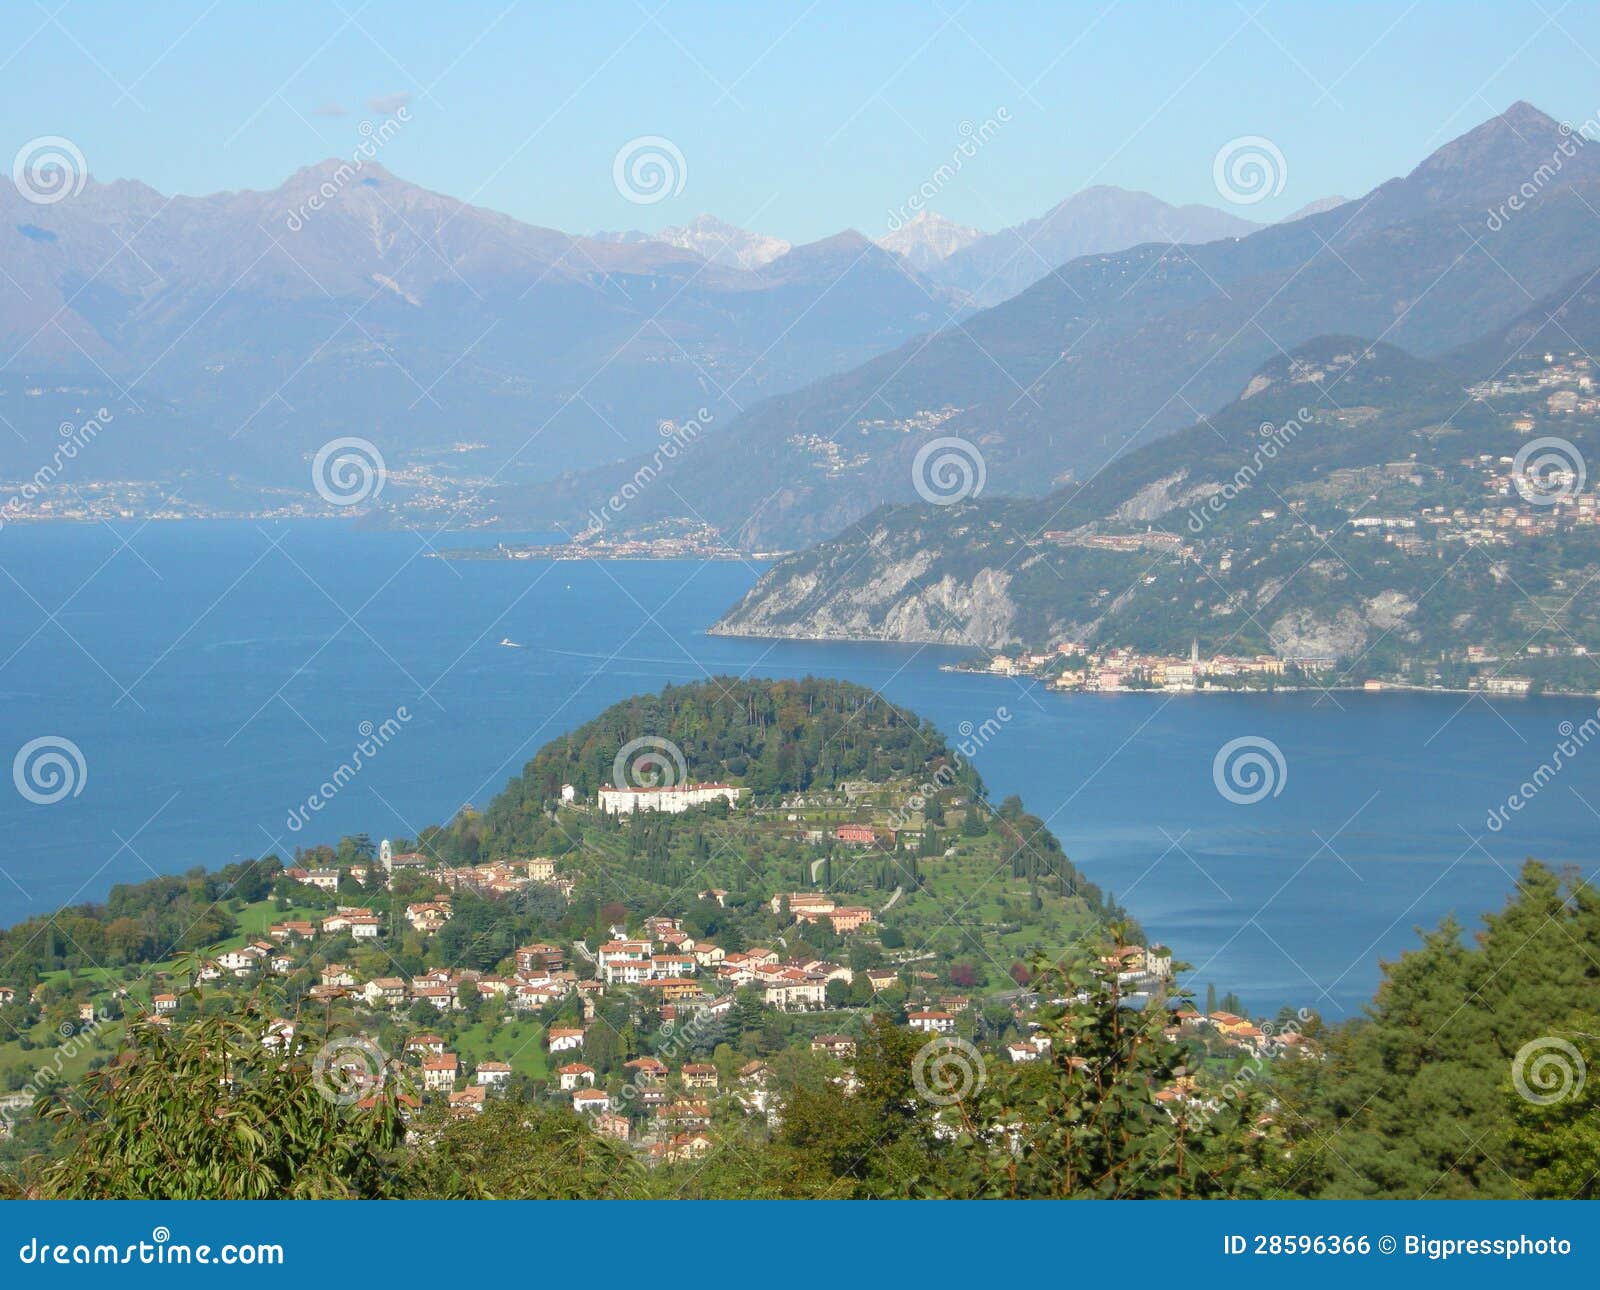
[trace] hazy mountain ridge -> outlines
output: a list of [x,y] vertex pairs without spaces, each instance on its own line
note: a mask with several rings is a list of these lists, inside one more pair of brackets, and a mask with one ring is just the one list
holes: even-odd
[[[1360,200],[1242,237],[1193,246],[1151,245],[1073,260],[1018,296],[848,372],[762,404],[697,448],[694,469],[633,502],[629,523],[691,510],[751,550],[800,545],[838,531],[885,501],[914,501],[912,461],[932,432],[968,439],[984,457],[989,494],[1039,495],[1074,478],[1091,478],[1125,452],[1225,405],[1270,356],[1328,333],[1376,336],[1420,355],[1443,355],[1518,317],[1528,304],[1600,262],[1600,156],[1580,150],[1526,208],[1490,235],[1485,215],[1533,174],[1566,139],[1555,122],[1524,103],[1437,150],[1406,177],[1390,180]],[[583,509],[574,502],[617,481],[598,477],[565,481],[561,489],[508,500],[508,509],[553,519]]]
[[1056,268],[1082,256],[1119,252],[1143,243],[1203,243],[1227,237],[1244,236],[1261,228],[1260,224],[1219,209],[1196,204],[1173,206],[1149,194],[1108,186],[1096,186],[1077,192],[1039,217],[983,237],[952,253],[932,274],[945,285],[965,291],[979,304],[994,305],[1032,286]]
[[[754,271],[709,262],[694,251],[661,243],[611,243],[532,226],[399,180],[379,165],[330,162],[300,170],[276,190],[167,197],[135,182],[85,183],[81,192],[51,204],[34,204],[10,185],[0,185],[0,334],[13,373],[37,380],[96,378],[175,408],[212,431],[217,471],[268,469],[278,481],[303,480],[302,455],[336,434],[366,434],[397,464],[428,445],[465,438],[485,445],[478,470],[486,477],[522,445],[538,441],[504,476],[532,478],[634,452],[654,441],[660,419],[688,417],[700,406],[726,421],[744,404],[854,364],[948,318],[956,299],[877,247],[791,249]],[[0,469],[32,472],[55,427],[28,423],[0,449]],[[173,464],[158,434],[142,442],[139,471],[156,476]],[[103,468],[88,454],[83,472]]]
[[[1291,481],[1386,459],[1413,430],[1463,404],[1462,383],[1450,373],[1392,347],[1353,337],[1324,337],[1266,364],[1246,382],[1237,399],[1204,422],[1125,456],[1112,471],[1038,499],[981,498],[948,505],[881,506],[836,537],[779,561],[713,629],[718,634],[834,639],[894,640],[997,648],[1019,642],[1094,635],[1107,608],[1094,602],[1099,587],[1120,589],[1156,558],[1075,546],[1066,551],[1041,538],[1046,533],[1135,532],[1144,527],[1188,540],[1185,512],[1210,497],[1252,460],[1264,427],[1295,423],[1294,456],[1266,479],[1275,492],[1260,491],[1263,504],[1273,504]],[[1332,410],[1334,396],[1346,408],[1390,401],[1390,415],[1360,422],[1354,434],[1332,419],[1311,426],[1298,416],[1308,403]]]

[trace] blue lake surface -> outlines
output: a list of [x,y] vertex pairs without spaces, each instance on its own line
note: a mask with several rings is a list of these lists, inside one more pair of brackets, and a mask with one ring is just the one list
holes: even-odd
[[[1600,852],[1600,742],[1581,751],[1496,833],[1485,822],[1553,754],[1562,726],[1594,715],[1594,700],[1549,698],[1495,703],[1459,695],[1060,696],[1023,681],[939,672],[963,651],[903,646],[754,641],[707,637],[703,630],[752,583],[759,569],[737,563],[446,562],[430,558],[422,535],[360,532],[344,524],[175,524],[6,527],[0,545],[0,773],[30,740],[59,735],[80,748],[88,772],[77,795],[37,805],[0,778],[0,923],[104,895],[113,884],[335,839],[348,832],[410,837],[468,802],[484,805],[543,743],[630,694],[714,674],[842,677],[877,688],[954,736],[993,722],[975,761],[996,800],[1013,792],[1049,823],[1076,864],[1194,967],[1193,983],[1238,991],[1252,1012],[1305,1004],[1335,1015],[1359,1009],[1378,979],[1379,962],[1416,943],[1415,929],[1453,914],[1468,925],[1504,901],[1526,856],[1593,871]],[[1217,750],[1237,738],[1270,739],[1287,767],[1277,794],[1250,805],[1227,800],[1212,779]],[[363,738],[403,706],[412,718],[298,833],[287,822]]]

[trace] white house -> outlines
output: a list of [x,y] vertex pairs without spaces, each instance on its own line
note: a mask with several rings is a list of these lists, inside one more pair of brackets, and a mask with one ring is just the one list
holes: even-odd
[[219,955],[216,961],[221,968],[236,976],[245,976],[255,969],[261,954],[249,945],[236,950],[225,951]]
[[563,1027],[553,1027],[547,1033],[548,1047],[550,1052],[554,1053],[563,1051],[581,1049],[584,1041],[584,1032],[583,1028]]
[[381,920],[377,915],[351,915],[349,919],[348,927],[353,939],[375,939],[379,935]]

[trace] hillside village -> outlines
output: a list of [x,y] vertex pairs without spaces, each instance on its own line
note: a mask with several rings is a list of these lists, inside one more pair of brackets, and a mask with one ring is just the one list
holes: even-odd
[[[264,1047],[292,1047],[309,1017],[351,1038],[335,1050],[330,1080],[360,1096],[377,1080],[399,1079],[411,1113],[440,1105],[455,1117],[481,1114],[491,1099],[515,1095],[571,1107],[598,1132],[654,1160],[691,1158],[710,1149],[714,1121],[772,1125],[780,1113],[776,1073],[794,1054],[826,1064],[848,1083],[858,1035],[867,1018],[882,1014],[934,1040],[975,1044],[1002,1062],[1035,1063],[1050,1052],[1035,1015],[1041,1001],[1015,979],[984,992],[955,985],[973,978],[910,949],[891,950],[875,909],[816,890],[777,890],[748,905],[773,936],[766,944],[696,933],[705,910],[726,910],[733,893],[719,886],[684,892],[679,907],[641,916],[609,905],[602,935],[521,942],[487,970],[439,953],[463,904],[503,911],[530,897],[569,906],[587,879],[577,858],[529,856],[452,867],[420,851],[347,840],[341,859],[324,848],[272,874],[269,898],[259,903],[259,931],[151,972],[57,974],[30,989],[0,985],[0,1018],[34,1034],[58,1015],[72,1018],[60,1031],[106,1046],[121,1023],[172,1029],[253,992],[275,998],[280,1009],[260,1039]],[[1188,1009],[1175,1014],[1169,1034],[1221,1064],[1255,1063],[1305,1049],[1298,1027],[1279,1029],[1218,1008],[1205,1016]],[[714,800],[725,814],[745,794],[734,785],[690,785],[621,805],[616,790],[601,790],[591,810],[563,791],[563,809],[584,814],[651,812],[689,821]],[[1174,985],[1169,952],[1130,943],[1105,958],[1129,1006],[1147,1005]],[[858,820],[803,831],[809,845],[843,853],[887,853],[900,841],[890,826]],[[61,1072],[48,1061],[23,1080],[15,1067],[3,1106],[7,1130],[26,1120],[30,1103]],[[783,799],[766,813],[776,825],[790,827],[811,798]],[[807,947],[806,934],[831,937],[840,952],[825,958]],[[1180,1086],[1158,1091],[1162,1101],[1188,1096]],[[894,819],[912,818],[902,801]]]

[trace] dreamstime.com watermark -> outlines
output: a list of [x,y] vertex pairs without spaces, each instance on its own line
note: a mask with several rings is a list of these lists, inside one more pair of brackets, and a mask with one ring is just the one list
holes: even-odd
[[921,1099],[935,1106],[950,1106],[976,1095],[984,1086],[987,1076],[985,1062],[979,1050],[969,1041],[953,1035],[941,1035],[930,1040],[917,1051],[912,1064],[913,1085]]
[[80,423],[64,421],[58,427],[59,440],[46,463],[38,468],[30,478],[0,506],[0,529],[19,516],[22,506],[35,500],[55,483],[67,463],[76,459],[80,452],[89,447],[115,418],[108,409],[100,407],[92,416]]
[[[715,1034],[717,1018],[709,1009],[701,1008],[694,1011],[684,1023],[679,1025],[673,1020],[664,1021],[659,1029],[664,1041],[653,1056],[665,1066],[690,1053],[697,1047],[705,1047],[700,1041],[709,1034]],[[637,1100],[648,1085],[642,1085],[635,1080],[624,1085],[619,1096],[620,1104],[629,1104]]]
[[1234,205],[1253,205],[1282,194],[1287,180],[1287,163],[1282,151],[1268,138],[1253,135],[1234,138],[1223,145],[1213,158],[1213,181],[1218,194]]
[[1214,784],[1220,795],[1233,804],[1250,805],[1281,794],[1286,784],[1288,771],[1287,762],[1280,748],[1272,740],[1259,736],[1250,735],[1233,739],[1222,746],[1214,756],[1212,770]]
[[1579,448],[1569,440],[1553,436],[1544,436],[1525,442],[1513,457],[1511,473],[1513,485],[1523,501],[1536,506],[1553,506],[1574,502],[1586,482],[1586,462]]
[[1544,1106],[1575,1099],[1582,1093],[1586,1080],[1586,1064],[1577,1047],[1567,1040],[1553,1036],[1543,1036],[1523,1044],[1511,1062],[1511,1080],[1519,1096],[1530,1104]]
[[14,156],[12,168],[12,180],[20,196],[34,205],[49,205],[81,194],[89,176],[84,154],[72,140],[59,136],[42,136],[26,141]]
[[311,470],[314,489],[326,503],[339,507],[353,506],[377,497],[387,481],[386,461],[377,446],[365,438],[346,436],[326,442],[314,456]]
[[1291,444],[1311,417],[1310,409],[1301,407],[1293,418],[1278,426],[1266,421],[1258,429],[1258,441],[1249,459],[1236,470],[1232,478],[1190,510],[1187,525],[1192,533],[1200,534],[1211,520],[1219,516],[1234,499],[1251,487],[1266,465]]
[[636,205],[653,205],[681,194],[687,181],[687,162],[682,152],[673,141],[663,136],[649,135],[634,138],[623,144],[614,155],[612,171],[614,187],[624,199]]
[[380,1046],[364,1036],[356,1035],[331,1040],[321,1046],[313,1058],[312,1069],[313,1084],[319,1094],[331,1103],[343,1107],[350,1106],[380,1091],[385,1086],[389,1062],[388,1056]]
[[289,231],[297,233],[304,228],[309,217],[320,211],[352,182],[359,178],[363,169],[412,119],[409,107],[402,105],[376,126],[369,120],[363,120],[356,129],[364,137],[349,160],[341,163],[299,206],[285,214],[285,224]]
[[110,1243],[54,1242],[34,1236],[17,1250],[19,1262],[26,1265],[92,1265],[115,1266],[148,1265],[284,1265],[285,1259],[284,1246],[276,1243],[224,1244],[217,1246],[171,1242],[171,1231],[163,1224],[153,1229],[149,1240],[121,1245]]
[[924,501],[937,506],[951,505],[980,495],[986,482],[986,464],[980,449],[968,440],[953,435],[931,439],[919,448],[912,463],[912,481],[917,494]]
[[1521,211],[1562,173],[1566,164],[1588,144],[1600,138],[1600,112],[1575,127],[1564,121],[1558,126],[1561,140],[1552,151],[1548,159],[1539,165],[1518,187],[1496,206],[1486,210],[1485,228],[1495,234],[1505,227],[1511,217]]
[[[1239,1102],[1247,1091],[1269,1073],[1265,1053],[1259,1049],[1252,1052],[1247,1062],[1231,1074],[1227,1080],[1209,1096],[1192,1105],[1204,1120],[1209,1121],[1222,1111],[1226,1105]],[[1264,1040],[1274,1035],[1303,1035],[1305,1025],[1315,1016],[1310,1009],[1300,1008],[1293,1019],[1282,1022],[1265,1021],[1260,1027]]]
[[976,157],[981,148],[993,139],[1001,127],[1013,120],[1009,108],[1002,106],[976,127],[971,121],[962,121],[957,129],[961,139],[948,159],[939,165],[899,207],[887,212],[886,226],[889,232],[896,232],[914,218],[958,176],[966,163]]
[[48,735],[35,738],[24,744],[14,756],[12,770],[14,786],[23,798],[36,805],[50,805],[81,794],[86,786],[88,771],[86,758],[77,744],[63,735]]
[[1577,726],[1572,721],[1562,721],[1558,727],[1559,739],[1548,758],[1540,763],[1532,775],[1507,796],[1504,803],[1488,811],[1485,823],[1488,830],[1497,833],[1503,829],[1513,815],[1521,812],[1600,732],[1600,708]]
[[613,761],[612,782],[616,789],[623,791],[642,788],[671,788],[686,784],[688,775],[685,757],[678,745],[669,740],[654,736],[641,736],[630,741],[619,750]]
[[300,805],[289,812],[286,825],[290,832],[297,833],[353,780],[403,728],[413,718],[407,707],[401,704],[394,714],[375,726],[371,721],[363,721],[358,728],[360,739],[349,757]]
[[700,407],[690,420],[681,423],[668,420],[661,421],[657,427],[663,439],[648,461],[638,467],[631,478],[599,508],[590,511],[584,536],[603,532],[614,517],[618,516],[659,477],[667,465],[688,451],[714,419],[708,408]]

